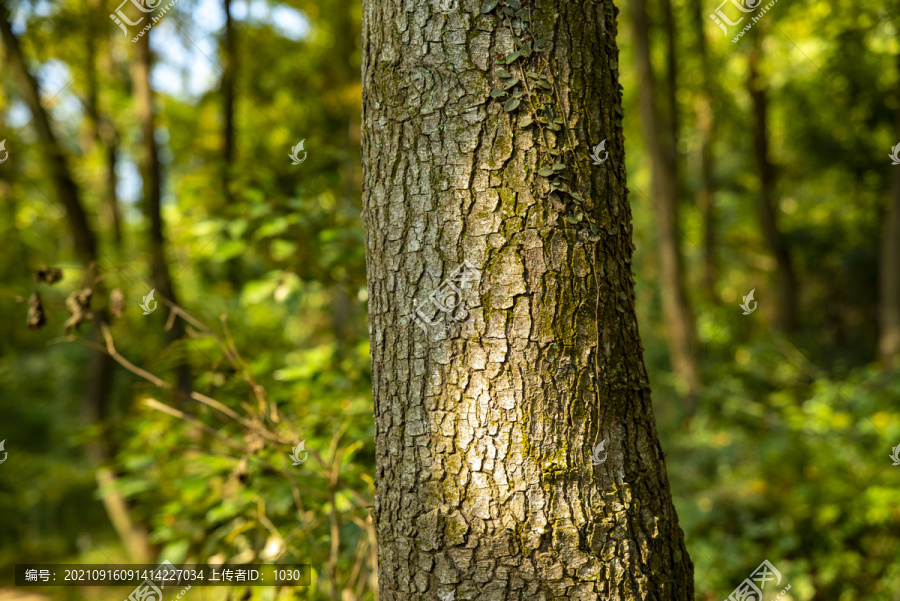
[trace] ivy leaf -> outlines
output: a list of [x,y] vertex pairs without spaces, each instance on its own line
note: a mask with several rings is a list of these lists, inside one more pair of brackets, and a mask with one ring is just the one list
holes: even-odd
[[542,77],[539,73],[532,71],[527,71],[527,76],[532,78],[537,79]]
[[505,103],[504,108],[505,112],[510,112],[518,107],[521,101],[520,98],[511,98]]
[[582,201],[583,200],[581,195],[579,194],[581,193],[573,192],[570,195],[580,201]]
[[520,9],[516,11],[515,16],[518,18],[527,19],[528,14],[528,10],[526,9]]
[[515,77],[513,77],[506,82],[504,88],[506,90],[508,90],[520,82],[519,78]]
[[525,116],[520,122],[519,126],[523,128],[529,126],[533,124],[533,120],[531,116]]
[[523,56],[527,56],[526,57],[530,55],[532,51],[531,43],[529,42],[525,42],[527,43],[523,44],[521,52],[522,52]]
[[553,170],[549,167],[544,167],[539,170],[538,173],[539,176],[547,177],[553,174]]
[[504,78],[509,78],[513,76],[506,70],[504,69],[500,69],[494,72],[497,77]]
[[566,216],[566,220],[571,223],[576,224],[583,220],[583,214],[581,210],[577,210],[574,215]]
[[516,0],[506,0],[506,2],[510,7],[514,9],[518,9],[521,7],[520,3]]
[[485,0],[481,7],[481,13],[486,14],[492,11],[498,4],[499,0]]
[[506,7],[503,7],[502,10],[505,13],[510,16],[514,16],[515,12],[515,11],[510,8]]
[[544,51],[550,47],[550,42],[547,40],[541,39],[536,40],[534,49],[537,51]]
[[522,52],[521,51],[517,51],[508,55],[505,60],[505,64],[511,64],[516,60],[522,56]]
[[560,171],[566,168],[565,164],[559,163],[555,163],[552,167],[553,171]]
[[519,98],[523,96],[524,94],[524,89],[520,88],[513,92],[513,96]]
[[498,98],[498,97],[506,95],[507,93],[505,90],[501,89],[493,89],[490,94],[492,98]]

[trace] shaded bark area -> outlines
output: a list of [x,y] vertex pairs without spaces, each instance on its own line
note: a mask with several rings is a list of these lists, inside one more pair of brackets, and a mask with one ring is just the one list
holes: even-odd
[[793,332],[796,328],[797,281],[786,237],[781,230],[778,223],[778,207],[775,198],[775,177],[774,168],[769,157],[769,139],[767,127],[768,100],[766,87],[759,74],[759,61],[758,36],[754,36],[754,45],[748,54],[748,90],[752,100],[754,129],[754,155],[759,176],[759,212],[760,226],[768,247],[776,260],[777,270],[777,325],[783,332]]
[[[84,286],[92,286],[94,298],[104,298],[105,292],[102,282],[93,277],[98,256],[98,244],[79,195],[79,190],[71,174],[66,157],[50,124],[49,116],[40,101],[41,96],[37,81],[28,69],[17,38],[11,29],[6,2],[0,2],[0,36],[3,40],[7,62],[20,80],[20,91],[32,114],[33,122],[49,167],[56,195],[64,207],[73,236],[75,253],[85,268]],[[146,534],[132,522],[125,497],[115,488],[115,475],[106,465],[113,456],[105,431],[105,421],[108,416],[113,367],[113,359],[103,352],[92,352],[86,372],[82,404],[82,409],[87,422],[97,427],[99,432],[86,446],[86,454],[96,467],[96,475],[102,503],[121,541],[135,562],[144,562],[149,555]],[[108,318],[105,309],[94,308],[90,339],[95,345],[102,346],[100,323]]]
[[701,385],[697,353],[697,339],[695,319],[686,294],[683,260],[678,230],[679,215],[677,192],[677,173],[671,127],[667,127],[657,105],[655,75],[650,59],[649,25],[645,0],[634,0],[632,5],[640,105],[640,116],[645,142],[651,161],[652,191],[657,227],[660,268],[660,285],[665,323],[672,368],[687,386],[690,398],[694,397]]
[[[495,14],[481,14],[474,2],[442,15],[432,4],[366,0],[363,6],[363,185],[376,434],[376,490],[373,512],[378,539],[380,600],[387,601],[433,600],[454,591],[456,600],[570,599],[693,600],[693,570],[676,517],[654,420],[634,309],[631,215],[627,197],[617,66],[615,7],[611,4],[540,0],[531,5],[537,37],[552,41],[548,56],[558,90],[558,107],[570,130],[544,138],[556,148],[574,141],[575,158],[565,155],[589,220],[599,225],[599,240],[592,242],[585,227],[564,221],[574,211],[569,200],[551,198],[548,180],[536,173],[549,162],[540,133],[520,126],[521,111],[508,112],[490,97],[498,55],[514,51],[511,35]],[[409,316],[465,260],[480,271],[480,282],[465,291],[465,306],[450,327],[423,331]],[[601,166],[592,165],[587,153],[604,138],[611,158]],[[592,465],[592,448],[604,441],[608,457],[602,464]]]
[[[891,367],[900,357],[900,168],[892,166],[890,181],[887,213],[884,221],[881,248],[879,284],[879,315],[880,319],[879,352],[880,360],[885,367]],[[900,140],[900,107],[895,112],[895,130]],[[900,74],[900,55],[897,56],[898,74]]]
[[[165,255],[166,240],[164,235],[161,209],[162,177],[157,145],[155,139],[155,118],[153,106],[153,97],[150,79],[152,63],[152,54],[149,46],[150,30],[137,43],[137,57],[133,66],[133,80],[136,111],[141,126],[142,136],[142,171],[144,198],[144,212],[149,224],[149,243],[151,272],[154,288],[162,296],[176,304],[178,303]],[[180,403],[186,403],[192,389],[192,382],[189,365],[180,359],[175,368]],[[171,342],[176,343],[184,337],[185,332],[184,323],[179,319],[174,319],[168,333]]]

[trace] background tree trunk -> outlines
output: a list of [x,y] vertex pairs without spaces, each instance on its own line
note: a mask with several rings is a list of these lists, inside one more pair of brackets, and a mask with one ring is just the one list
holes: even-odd
[[760,179],[759,214],[761,228],[770,251],[776,259],[778,284],[778,328],[785,332],[793,332],[796,327],[796,304],[797,286],[796,277],[786,238],[778,225],[778,207],[774,198],[775,190],[775,174],[768,152],[767,107],[768,102],[766,88],[759,74],[758,68],[759,42],[758,35],[753,35],[753,45],[748,56],[748,89],[753,103],[754,135],[754,154]]
[[[631,259],[631,216],[627,198],[617,65],[615,8],[610,4],[538,0],[530,6],[536,37],[552,41],[549,50],[503,66],[496,58],[514,50],[509,18],[500,19],[502,5],[481,15],[471,2],[442,15],[429,3],[365,0],[363,35],[363,215],[366,237],[376,434],[376,493],[373,512],[378,536],[380,600],[389,601],[434,600],[453,591],[457,600],[568,599],[693,600],[693,570],[671,500],[663,457],[655,427],[635,315]],[[489,96],[500,67],[525,78],[511,88],[534,89],[538,69],[557,84],[536,99],[563,117],[566,128],[522,127],[530,102],[511,112]],[[465,260],[481,271],[480,282],[467,292],[447,333],[438,325],[425,332],[409,316]],[[550,193],[550,180],[537,171],[564,160],[572,189],[584,199]],[[606,138],[610,158],[600,166],[590,164],[589,149]],[[605,440],[606,461],[592,466],[592,448]]]
[[717,303],[716,282],[717,264],[715,254],[716,240],[715,236],[716,218],[714,202],[715,184],[714,178],[715,168],[715,157],[713,151],[713,140],[715,125],[715,117],[712,109],[713,97],[713,79],[710,75],[711,66],[704,27],[706,23],[700,0],[691,0],[691,11],[695,29],[697,55],[700,57],[701,73],[701,83],[696,105],[696,120],[700,141],[700,180],[697,195],[697,204],[702,214],[703,222],[703,282],[707,296],[712,302]]
[[671,128],[664,125],[656,100],[656,81],[650,58],[649,26],[645,0],[633,0],[633,19],[640,105],[645,144],[651,160],[653,201],[657,226],[660,263],[660,284],[667,337],[673,370],[688,387],[689,398],[693,399],[700,387],[700,371],[698,363],[695,317],[689,303],[684,285],[684,270],[678,230],[679,216],[677,194],[677,174]]
[[[99,86],[97,70],[97,63],[101,53],[108,69],[112,67],[108,52],[108,18],[105,7],[101,7],[100,0],[91,0],[88,13],[87,55],[85,65],[85,71],[88,89],[85,105],[90,122],[93,141],[101,146],[105,153],[104,202],[112,231],[116,250],[121,252],[122,239],[121,218],[116,188],[117,178],[115,170],[118,156],[119,136],[114,124],[110,118],[99,109]],[[103,51],[98,51],[98,44],[103,46]],[[98,28],[98,21],[102,24],[103,28]]]
[[[151,81],[152,56],[149,44],[151,29],[136,42],[137,50],[137,58],[133,67],[134,93],[137,114],[141,124],[143,157],[142,168],[144,199],[144,211],[150,227],[149,238],[152,277],[155,290],[162,296],[177,304],[177,299],[165,255],[165,239],[161,211],[162,178],[155,136],[155,122]],[[192,382],[189,365],[183,359],[179,359],[175,369],[180,403],[185,404],[192,389]],[[181,319],[174,319],[169,334],[170,342],[176,342],[182,339],[185,333],[184,324]]]
[[[900,167],[892,165],[887,214],[884,222],[882,239],[880,265],[880,297],[879,301],[880,321],[879,351],[880,359],[885,367],[890,367],[900,356]],[[895,127],[899,144],[900,142],[900,107],[895,112]],[[898,54],[898,73],[900,73],[900,54]],[[900,89],[896,92],[900,98]]]

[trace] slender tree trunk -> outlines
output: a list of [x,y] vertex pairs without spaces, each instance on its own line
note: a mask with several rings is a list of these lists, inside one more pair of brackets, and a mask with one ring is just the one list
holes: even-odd
[[785,332],[793,332],[796,327],[796,304],[797,286],[796,277],[787,241],[778,224],[778,207],[775,198],[775,174],[768,152],[767,112],[768,106],[767,90],[758,72],[758,36],[754,36],[754,45],[749,52],[748,89],[752,99],[754,123],[754,153],[760,180],[759,211],[760,225],[768,247],[776,259],[778,282],[778,328]]
[[[900,166],[890,166],[891,172],[887,213],[883,227],[880,266],[880,298],[879,302],[880,322],[879,353],[882,364],[886,367],[891,367],[900,356]],[[900,142],[900,107],[895,112],[895,128],[899,144]],[[898,73],[900,73],[900,55],[898,55]]]
[[[455,592],[455,599],[513,600],[594,599],[693,601],[693,570],[675,514],[653,415],[635,314],[631,258],[632,225],[626,187],[617,64],[615,8],[611,3],[540,0],[525,5],[534,16],[533,34],[550,47],[502,65],[497,59],[514,51],[511,37],[528,38],[497,6],[479,14],[480,3],[462,3],[445,16],[427,3],[363,0],[363,191],[376,432],[376,489],[373,512],[378,539],[380,601],[432,601]],[[491,99],[501,69],[520,79],[508,85],[510,94],[523,93],[518,109],[512,97]],[[462,286],[462,302],[448,283],[462,264],[474,281]],[[609,157],[598,167],[588,159],[590,148],[606,138]],[[569,179],[543,176],[558,160]],[[411,319],[416,302],[433,326]],[[580,196],[550,192],[551,180]],[[456,306],[452,319],[435,305]],[[531,72],[553,81],[547,90]]]
[[222,87],[223,101],[223,155],[225,167],[223,182],[226,199],[229,205],[231,204],[230,178],[234,159],[234,117],[235,95],[235,71],[236,65],[234,25],[231,12],[231,0],[223,0],[223,7],[225,14],[225,27],[223,61]]
[[672,159],[676,175],[676,191],[678,188],[678,148],[679,116],[677,101],[677,39],[676,35],[677,29],[676,19],[673,9],[673,0],[662,0],[662,5],[664,16],[664,26],[666,45],[666,90],[667,110],[666,119],[670,130]]
[[[97,20],[100,15],[105,16],[100,7],[100,0],[91,0],[90,6],[87,45],[87,56],[85,70],[88,87],[88,94],[86,102],[86,111],[90,120],[93,140],[103,148],[105,153],[104,200],[106,211],[114,236],[116,250],[121,250],[122,241],[121,220],[116,187],[117,179],[115,171],[118,155],[119,135],[110,118],[102,113],[99,106],[99,87],[97,71],[98,51],[98,41],[105,46],[109,39],[97,30]],[[108,19],[103,24],[107,25]]]
[[[133,66],[133,74],[136,110],[141,125],[143,154],[142,168],[145,214],[150,226],[149,239],[152,276],[154,288],[162,296],[177,304],[177,299],[165,255],[165,240],[161,210],[162,177],[155,137],[155,120],[152,91],[150,80],[152,58],[149,42],[151,29],[137,43],[137,58]],[[184,403],[193,388],[189,365],[181,361],[175,368],[179,401]],[[182,339],[185,333],[183,321],[175,318],[169,333],[170,341],[174,343]]]
[[[86,274],[91,274],[98,257],[98,245],[79,196],[79,190],[71,175],[65,155],[50,124],[49,116],[40,101],[41,96],[37,82],[28,69],[17,39],[11,28],[6,3],[0,0],[0,32],[5,48],[6,60],[21,81],[20,91],[32,114],[34,124],[49,166],[57,197],[64,207],[73,236],[75,253],[84,265]],[[89,360],[82,405],[86,420],[99,429],[99,434],[86,448],[87,455],[97,467],[96,475],[102,502],[113,525],[132,559],[137,562],[144,562],[149,554],[145,534],[131,521],[126,500],[115,487],[115,477],[105,464],[111,459],[112,454],[104,432],[109,402],[113,365],[113,359],[105,353],[93,352]],[[90,325],[92,342],[100,347],[103,343],[100,334],[100,323],[107,318],[105,308],[93,308],[95,316]],[[95,298],[102,299],[105,295],[102,282],[92,282],[89,275],[86,284],[92,286]]]
[[[234,196],[232,192],[232,181],[235,153],[235,130],[234,126],[235,96],[235,76],[237,59],[236,50],[236,36],[231,9],[232,0],[223,0],[223,8],[225,15],[225,28],[222,52],[222,58],[223,70],[221,84],[221,90],[223,105],[223,166],[222,181],[224,201],[224,206],[221,210],[223,215],[230,216],[231,208],[234,204]],[[226,261],[225,268],[228,280],[231,284],[234,290],[239,290],[241,283],[240,271],[241,263],[241,257],[234,257]]]
[[715,184],[714,179],[715,165],[713,147],[715,121],[712,109],[713,93],[713,79],[710,75],[711,68],[704,27],[705,22],[700,0],[690,0],[697,44],[697,53],[700,57],[701,71],[701,83],[696,105],[696,118],[697,128],[700,138],[700,181],[697,196],[697,204],[701,212],[703,221],[703,281],[707,296],[713,302],[718,302],[718,296],[716,292],[716,279],[717,265],[715,257],[716,249],[716,240],[715,236],[716,218],[714,203]]
[[691,400],[700,389],[700,372],[698,364],[695,319],[685,291],[683,260],[678,232],[677,174],[670,129],[664,126],[656,102],[656,86],[650,56],[649,27],[645,0],[633,0],[635,47],[639,83],[640,115],[652,170],[653,203],[655,207],[660,261],[660,283],[669,349],[673,369],[687,386]]

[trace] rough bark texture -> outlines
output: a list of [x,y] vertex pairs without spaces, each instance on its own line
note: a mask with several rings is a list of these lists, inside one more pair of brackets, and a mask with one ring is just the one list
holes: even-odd
[[748,90],[753,102],[754,136],[754,154],[760,181],[759,210],[760,225],[766,242],[776,261],[778,300],[777,326],[784,332],[794,332],[796,325],[797,281],[787,240],[778,223],[778,207],[775,197],[775,178],[774,167],[770,159],[768,150],[769,144],[767,122],[768,101],[766,88],[759,74],[758,65],[758,35],[754,35],[754,46],[749,53],[748,62]]
[[[523,110],[508,112],[491,95],[498,55],[514,51],[510,32],[496,11],[480,14],[481,0],[454,3],[365,0],[363,36],[363,126],[364,199],[376,433],[376,493],[373,512],[378,536],[380,600],[389,601],[433,600],[453,592],[456,600],[568,599],[693,600],[692,568],[674,510],[654,421],[634,309],[630,210],[627,198],[617,61],[615,8],[611,3],[538,0],[532,5],[535,34],[552,42],[547,54],[569,132],[545,132],[550,146],[575,148],[564,160],[583,199],[586,219],[600,226],[593,243],[585,226],[563,220],[575,212],[572,199],[551,199],[548,182],[537,170],[550,164],[538,129],[520,127]],[[481,280],[465,293],[467,307],[447,331],[437,326],[426,333],[410,318],[415,302],[425,301],[464,260],[481,270]],[[595,167],[588,158],[589,147],[607,138],[608,161]],[[592,466],[592,447],[606,440],[607,461]]]
[[[880,263],[879,292],[880,333],[879,338],[879,356],[885,367],[889,367],[900,358],[900,166],[892,166],[887,212],[883,228]],[[895,129],[900,139],[900,107],[895,112]],[[900,73],[900,54],[898,56],[898,73]],[[900,88],[897,93],[900,97]]]
[[689,399],[693,399],[700,387],[700,370],[698,365],[696,323],[685,289],[684,268],[678,229],[679,217],[677,187],[677,174],[674,149],[676,143],[671,138],[671,130],[660,117],[661,112],[658,107],[655,75],[650,60],[649,25],[645,0],[634,0],[632,4],[636,60],[641,111],[640,116],[645,142],[651,162],[652,178],[652,198],[657,226],[661,293],[668,345],[673,369],[688,387]]

